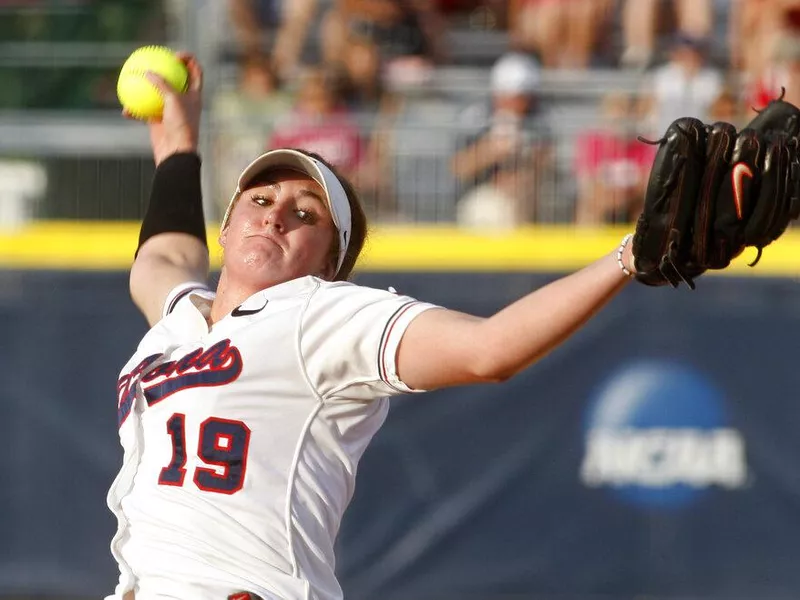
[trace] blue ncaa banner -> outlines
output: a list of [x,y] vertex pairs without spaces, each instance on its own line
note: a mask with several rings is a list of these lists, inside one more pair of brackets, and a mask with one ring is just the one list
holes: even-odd
[[[800,336],[800,284],[790,279],[702,277],[695,292],[632,285],[575,337],[536,365],[503,384],[454,389],[395,399],[386,423],[362,458],[354,499],[341,525],[337,569],[348,600],[486,600],[500,598],[557,598],[567,600],[629,600],[636,597],[682,600],[783,600],[800,594],[800,435],[800,411],[795,400],[800,381],[795,347]],[[119,371],[146,328],[129,299],[125,272],[1,271],[0,322],[5,341],[0,346],[0,432],[10,448],[0,502],[0,593],[101,598],[112,589],[118,574],[108,549],[115,525],[104,499],[122,458],[117,432],[116,384]],[[358,283],[399,292],[484,317],[555,277],[523,273],[366,273]]]

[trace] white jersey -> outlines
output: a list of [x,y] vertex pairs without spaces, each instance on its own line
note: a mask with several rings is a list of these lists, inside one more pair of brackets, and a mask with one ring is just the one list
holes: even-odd
[[176,290],[167,303],[166,316],[147,333],[121,374],[118,386],[119,433],[124,451],[124,463],[109,493],[108,503],[118,520],[118,531],[110,546],[122,572],[113,599],[135,588],[137,600],[168,598],[219,600],[236,591],[249,591],[266,599],[333,599],[343,597],[334,573],[334,543],[344,511],[353,494],[357,462],[387,415],[388,396],[412,391],[399,380],[395,366],[396,351],[405,329],[414,317],[432,306],[404,296],[342,282],[332,283],[306,276],[259,292],[209,329],[205,318],[214,295],[206,290]]

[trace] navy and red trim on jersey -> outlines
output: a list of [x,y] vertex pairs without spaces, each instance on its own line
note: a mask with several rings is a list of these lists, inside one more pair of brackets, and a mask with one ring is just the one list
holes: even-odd
[[414,300],[408,302],[397,309],[387,322],[380,339],[378,357],[378,372],[380,379],[400,392],[406,391],[394,385],[389,381],[386,354],[387,345],[391,337],[392,332],[396,324],[407,311],[413,306],[420,303]]
[[195,286],[189,287],[177,294],[170,302],[165,311],[165,316],[171,314],[174,309],[179,301],[184,298],[191,293],[199,290],[204,291],[208,291],[207,287],[199,285]]

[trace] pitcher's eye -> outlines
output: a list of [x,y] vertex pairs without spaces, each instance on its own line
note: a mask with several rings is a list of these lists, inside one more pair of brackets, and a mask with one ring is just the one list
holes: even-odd
[[274,201],[263,194],[256,194],[251,197],[251,201],[252,201],[260,206],[268,206]]
[[306,210],[302,209],[298,209],[294,212],[302,222],[310,225],[316,223],[316,215],[311,211]]

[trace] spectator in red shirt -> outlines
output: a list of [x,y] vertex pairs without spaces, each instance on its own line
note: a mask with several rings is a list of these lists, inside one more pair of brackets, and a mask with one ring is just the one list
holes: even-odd
[[731,6],[731,16],[729,22],[729,42],[731,67],[741,72],[743,81],[752,86],[767,72],[772,69],[776,57],[777,47],[782,39],[796,35],[800,30],[800,0],[733,0]]
[[785,90],[784,100],[796,104],[800,104],[800,32],[793,34],[784,34],[776,39],[771,56],[771,61],[762,71],[759,77],[747,87],[747,100],[750,106],[758,110],[764,107],[772,100],[780,96],[783,90]]
[[[296,102],[291,111],[276,122],[268,142],[268,147],[290,147],[318,153],[328,160],[350,179],[359,185],[365,209],[374,218],[378,217],[379,210],[392,213],[394,206],[384,198],[384,156],[381,151],[380,127],[375,127],[375,122],[380,120],[380,113],[369,116],[367,122],[357,119],[353,110],[345,101],[345,80],[340,70],[330,67],[319,66],[308,69],[301,75]],[[386,99],[380,108],[391,105],[390,99]]]
[[281,147],[296,148],[317,153],[323,156],[349,177],[353,177],[363,156],[363,137],[359,126],[342,101],[340,80],[332,71],[318,67],[308,69],[302,76],[295,107],[291,112],[277,122],[268,144],[270,148]]
[[605,97],[603,104],[603,124],[601,128],[585,132],[576,141],[576,150],[574,168],[578,183],[578,200],[576,210],[576,223],[583,225],[614,223],[630,223],[641,210],[649,172],[655,153],[655,147],[636,140],[637,121],[631,116],[636,114],[635,99],[627,95],[612,93]]

